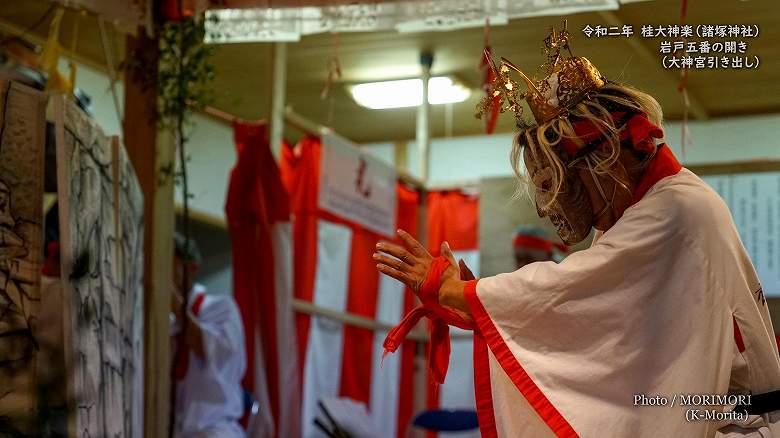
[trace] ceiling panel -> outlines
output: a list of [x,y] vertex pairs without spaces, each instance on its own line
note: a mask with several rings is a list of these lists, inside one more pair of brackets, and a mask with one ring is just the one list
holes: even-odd
[[[423,50],[434,53],[433,75],[454,75],[466,85],[477,89],[482,78],[478,68],[483,42],[483,29],[466,29],[450,32],[429,32],[406,34],[391,32],[326,34],[303,37],[301,41],[288,44],[287,99],[296,111],[313,120],[332,125],[340,133],[358,142],[407,140],[415,137],[415,109],[372,110],[359,107],[346,92],[346,86],[358,82],[414,77],[419,74],[419,55]],[[707,116],[712,118],[780,111],[780,69],[776,60],[780,58],[780,4],[777,0],[714,0],[705,2],[690,2],[687,22],[693,24],[758,24],[761,29],[760,37],[749,40],[749,51],[761,57],[762,65],[758,70],[744,71],[722,70],[693,70],[689,75],[688,90],[692,99]],[[581,33],[582,26],[609,25],[610,19],[633,26],[637,35],[642,25],[679,24],[680,0],[656,0],[623,5],[620,10],[609,13],[585,13],[568,16],[569,27],[573,34],[572,46],[575,54],[589,57],[608,78],[628,82],[654,95],[662,105],[667,119],[679,119],[683,116],[682,95],[676,91],[680,73],[662,69],[658,52],[659,40],[634,37],[632,47],[625,38],[585,38]],[[258,43],[219,45],[216,57],[215,106],[244,118],[259,118],[267,115],[270,99],[270,45]],[[505,56],[530,73],[537,73],[536,68],[543,60],[540,52],[541,42],[551,25],[560,25],[561,17],[535,17],[511,21],[509,25],[493,27],[489,36],[496,56]],[[0,9],[0,30],[9,23],[17,29],[25,29],[35,23],[50,6],[46,0],[33,0],[21,2],[4,2]],[[478,97],[476,93],[465,102],[453,105],[453,135],[481,134],[484,124],[472,116]],[[98,66],[104,62],[94,18],[81,24],[77,51],[81,59]],[[326,80],[328,60],[338,54],[343,76],[332,92],[331,99],[323,101],[319,97]],[[434,106],[431,113],[432,132],[435,137],[444,135],[444,107]],[[63,24],[63,41],[68,41],[75,13],[68,13]],[[45,19],[29,33],[39,39],[44,36],[49,23]],[[504,116],[499,123],[498,132],[512,131],[512,116]],[[111,33],[115,53],[123,53],[123,36]]]

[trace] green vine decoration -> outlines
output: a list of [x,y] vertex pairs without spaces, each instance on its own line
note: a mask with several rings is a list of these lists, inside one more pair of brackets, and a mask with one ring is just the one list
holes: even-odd
[[[213,100],[214,93],[211,85],[215,76],[215,66],[210,62],[215,52],[215,47],[204,43],[205,31],[205,20],[201,17],[188,17],[180,21],[171,21],[164,24],[160,30],[159,45],[159,65],[157,75],[157,88],[158,98],[157,119],[160,129],[169,130],[175,134],[181,163],[188,161],[187,155],[181,153],[189,139],[189,132],[192,127],[190,118],[193,112],[201,110]],[[177,183],[181,183],[184,176],[183,166],[175,173],[172,165],[160,167],[160,183],[164,184],[172,175]],[[183,200],[192,196],[185,190]]]
[[165,23],[160,30],[160,51],[158,77],[157,83],[159,100],[158,111],[158,122],[161,128],[177,130],[180,118],[186,123],[193,110],[201,110],[213,100],[212,82],[215,76],[215,66],[210,62],[215,52],[215,47],[204,43],[205,31],[205,20],[201,17],[189,17],[177,22],[173,21]]
[[[174,174],[175,182],[181,187],[183,204],[182,229],[186,246],[190,246],[191,236],[189,210],[189,201],[191,197],[188,186],[186,143],[190,140],[188,132],[192,126],[190,118],[194,111],[203,109],[213,98],[211,84],[215,75],[215,67],[210,63],[215,47],[204,44],[205,30],[205,21],[200,17],[187,17],[179,21],[170,21],[162,25],[159,35],[159,60],[157,76],[157,88],[158,98],[157,119],[159,127],[174,132],[180,170]],[[176,380],[172,375],[171,384],[171,415],[169,429],[169,436],[173,436],[173,430],[176,423],[175,414]],[[186,340],[187,316],[189,290],[182,290],[184,297],[180,314],[184,315],[185,321],[181,321],[181,338]],[[174,165],[160,167],[160,177],[172,174]],[[183,283],[186,289],[190,284],[188,269],[183,269]]]

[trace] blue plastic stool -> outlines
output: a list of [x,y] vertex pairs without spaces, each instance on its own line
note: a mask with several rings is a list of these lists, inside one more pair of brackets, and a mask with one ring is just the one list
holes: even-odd
[[427,410],[417,415],[412,422],[412,425],[429,431],[442,432],[455,432],[475,430],[479,428],[477,413],[473,410]]

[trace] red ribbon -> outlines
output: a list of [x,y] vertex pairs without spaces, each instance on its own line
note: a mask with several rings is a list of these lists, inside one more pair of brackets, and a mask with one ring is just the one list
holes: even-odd
[[[646,116],[640,113],[632,116],[626,123],[620,134],[620,141],[630,139],[633,148],[639,152],[648,153],[656,152],[642,176],[633,195],[632,203],[638,202],[651,187],[661,179],[678,173],[682,167],[666,144],[655,145],[654,138],[662,138],[664,134],[662,129],[648,120]],[[566,137],[562,141],[563,147],[570,156],[575,156],[581,148],[598,139],[601,135],[600,131],[589,121],[579,121],[572,124],[577,137],[584,143],[580,147]],[[614,121],[618,121],[625,117],[626,112],[612,112],[611,117]]]
[[[620,133],[620,142],[630,138],[634,149],[640,152],[648,153],[652,152],[655,146],[653,138],[662,138],[664,134],[662,129],[648,120],[644,114],[636,114],[629,119]],[[598,139],[602,134],[594,124],[586,120],[572,123],[577,138],[582,141],[581,145],[576,144],[572,139],[566,138],[562,138],[562,146],[571,157],[575,156],[581,148]],[[627,114],[624,112],[614,112],[610,114],[614,122],[623,118]]]
[[443,383],[447,372],[450,353],[449,325],[469,330],[474,328],[473,324],[465,320],[457,313],[450,309],[440,305],[438,297],[443,274],[451,264],[447,258],[440,256],[434,259],[427,274],[426,279],[419,292],[422,305],[417,307],[407,314],[400,323],[389,332],[383,344],[384,350],[384,355],[396,351],[406,338],[408,334],[423,317],[430,318],[429,368],[433,381],[439,384]]

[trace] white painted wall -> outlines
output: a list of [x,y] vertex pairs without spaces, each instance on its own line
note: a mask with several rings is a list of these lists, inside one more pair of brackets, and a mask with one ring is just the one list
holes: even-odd
[[[190,191],[193,195],[192,204],[195,209],[223,217],[224,201],[229,173],[235,161],[235,152],[231,127],[204,116],[196,115],[192,119],[190,135],[191,140],[188,146],[189,164],[189,179]],[[82,89],[91,99],[91,111],[95,119],[107,135],[122,135],[120,122],[117,116],[107,75],[84,65],[79,64],[77,68],[76,87]],[[124,111],[124,93],[123,86],[120,82],[115,85],[121,111]],[[63,59],[60,63],[60,68],[63,73],[68,72],[67,61]],[[181,202],[181,195],[177,186],[176,197],[177,202]]]
[[[780,160],[780,114],[766,115],[698,121],[691,121],[689,125],[690,139],[683,156],[681,148],[681,122],[664,123],[666,141],[684,164],[706,164],[767,159]],[[512,175],[509,159],[513,138],[512,134],[497,134],[490,136],[475,136],[433,139],[431,145],[430,183],[434,185],[488,177]],[[366,145],[387,162],[393,162],[393,143],[377,143]],[[414,175],[420,175],[419,160],[415,141],[410,141],[408,155],[409,171]]]
[[[678,157],[686,164],[703,164],[764,159],[780,160],[780,114],[767,115],[689,122],[692,143],[686,150],[684,159],[679,146],[681,123],[673,122],[664,125],[667,140]],[[189,145],[192,204],[195,209],[222,217],[229,172],[236,160],[231,128],[226,124],[201,116],[195,116]],[[509,162],[512,134],[498,134],[490,136],[475,136],[433,139],[431,146],[430,182],[435,185],[492,176],[507,176],[512,174]],[[93,98],[92,110],[97,121],[108,134],[119,134],[120,130],[109,90],[107,78],[104,74],[80,65],[76,84]],[[367,144],[369,150],[384,161],[393,164],[393,144],[388,142]],[[419,159],[414,141],[410,141],[408,155],[411,174],[419,175]],[[123,92],[120,83],[117,90],[123,100]]]
[[[82,64],[78,64],[75,87],[83,90],[91,98],[91,107],[92,115],[106,135],[121,135],[121,123],[117,116],[111,92],[110,83],[107,75]],[[116,90],[119,101],[121,111],[124,111],[124,90],[121,81],[116,83]],[[60,71],[67,77],[69,72],[67,59],[60,59],[59,67]]]
[[[189,156],[188,169],[189,181],[189,190],[192,195],[191,204],[194,208],[220,217],[224,217],[224,206],[229,176],[236,159],[236,155],[233,137],[232,127],[226,124],[207,117],[197,115],[192,120],[193,124],[189,142],[186,149]],[[181,189],[176,187],[176,202],[181,203]]]
[[[780,114],[714,120],[689,123],[692,144],[687,148],[683,163],[698,164],[768,159],[780,160]],[[190,184],[193,197],[191,204],[194,209],[220,217],[224,217],[224,205],[229,173],[236,159],[231,126],[196,114],[193,118],[188,148]],[[478,179],[482,177],[507,176],[512,174],[509,162],[512,134],[499,134],[491,136],[479,136],[433,139],[431,146],[431,162],[430,175],[432,184],[446,184],[458,181]],[[94,117],[107,134],[121,136],[121,124],[117,117],[106,75],[80,64],[75,86],[84,90],[92,99],[92,110]],[[229,291],[231,283],[229,253],[224,252],[222,263],[211,261],[211,270],[198,278],[213,291]],[[394,144],[389,142],[365,145],[370,152],[389,164],[394,162]],[[680,123],[674,122],[665,125],[667,140],[679,158],[683,158],[680,148]],[[414,141],[410,141],[407,156],[412,174],[419,175],[419,158]],[[228,242],[225,234],[218,236],[199,236],[203,247],[210,248]],[[122,106],[124,101],[122,84],[118,83],[117,92]],[[176,198],[180,203],[182,197],[177,189]],[[64,61],[61,67],[63,73],[67,71]]]
[[[705,164],[768,159],[776,160],[780,159],[780,114],[770,114],[753,116],[712,120],[688,123],[692,144],[686,146],[684,164]],[[682,157],[680,148],[681,142],[681,122],[672,122],[665,125],[665,132],[669,143],[678,157]]]

